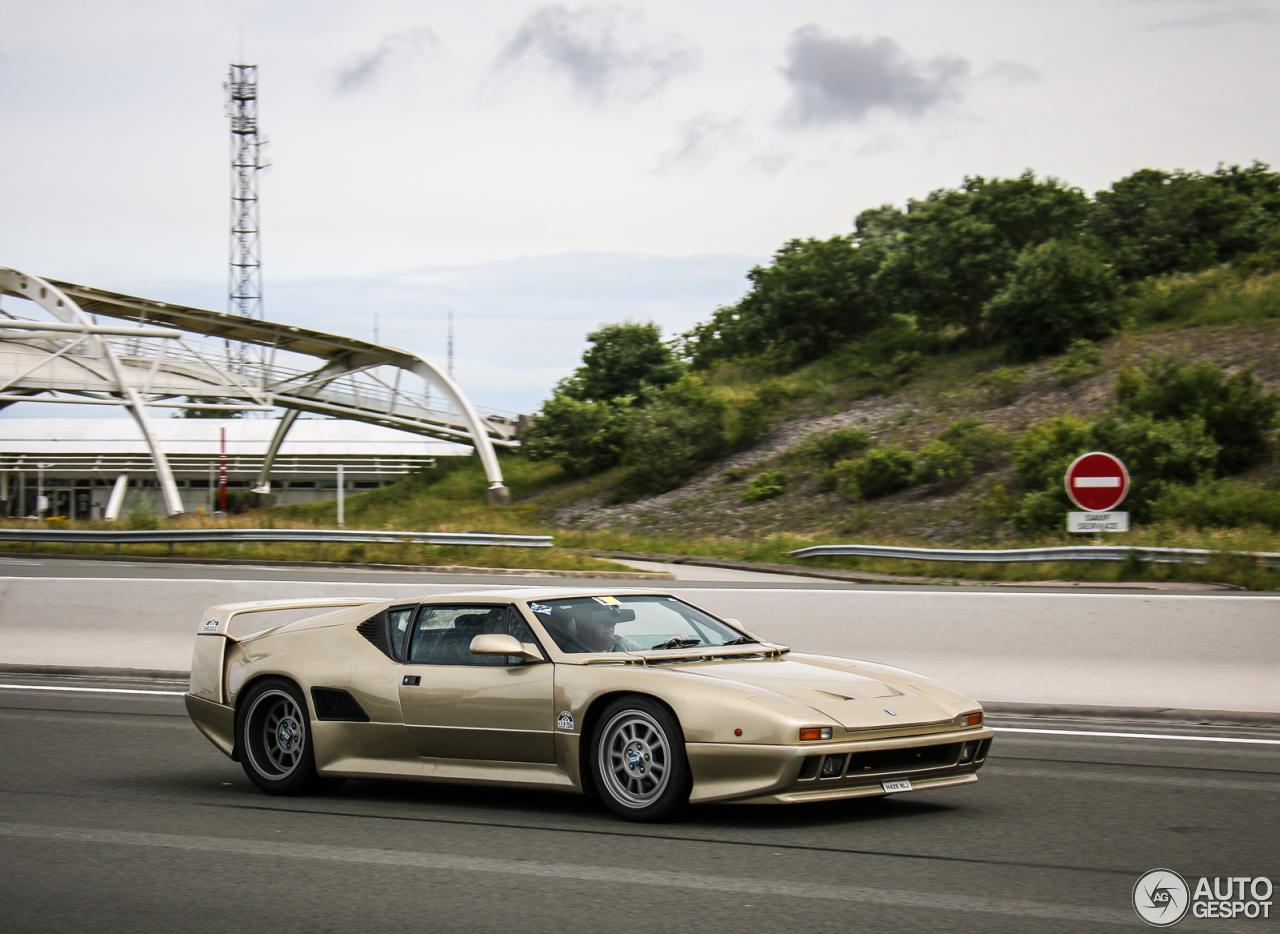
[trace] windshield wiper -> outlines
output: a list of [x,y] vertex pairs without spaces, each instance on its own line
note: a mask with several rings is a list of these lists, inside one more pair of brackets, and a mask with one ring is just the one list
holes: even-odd
[[651,650],[681,648],[695,646],[701,644],[702,640],[698,638],[676,636],[661,643],[651,646]]
[[748,636],[742,636],[738,638],[727,642],[722,643],[722,646],[726,646],[750,644],[757,644],[758,640]]

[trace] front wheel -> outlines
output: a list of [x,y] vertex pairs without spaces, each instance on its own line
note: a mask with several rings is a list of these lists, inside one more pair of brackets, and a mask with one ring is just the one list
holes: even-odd
[[293,683],[281,678],[269,678],[254,684],[237,707],[242,712],[237,718],[237,742],[242,766],[247,776],[261,791],[276,795],[297,795],[322,790],[332,785],[317,774],[307,705],[300,689]]
[[616,700],[603,712],[593,736],[591,755],[592,774],[596,788],[611,811],[624,818],[637,821],[657,821],[688,802],[691,780],[682,732],[675,717],[663,705],[642,696]]

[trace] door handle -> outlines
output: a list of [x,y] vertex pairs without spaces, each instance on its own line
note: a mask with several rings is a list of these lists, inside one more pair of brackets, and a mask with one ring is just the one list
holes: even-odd
[[405,675],[402,681],[402,685],[409,686],[420,686],[421,680],[421,676],[411,675]]

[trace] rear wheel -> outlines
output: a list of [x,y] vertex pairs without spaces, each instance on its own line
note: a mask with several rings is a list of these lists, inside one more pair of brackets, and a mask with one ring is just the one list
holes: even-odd
[[321,779],[316,770],[308,709],[302,691],[293,683],[281,678],[269,678],[254,684],[237,706],[241,712],[237,719],[237,742],[242,766],[248,778],[260,789],[270,794],[283,795],[304,794],[338,787],[343,780]]
[[688,802],[691,780],[682,732],[676,719],[663,705],[642,696],[616,700],[602,713],[593,737],[591,756],[592,773],[596,788],[610,810],[630,821],[659,821]]

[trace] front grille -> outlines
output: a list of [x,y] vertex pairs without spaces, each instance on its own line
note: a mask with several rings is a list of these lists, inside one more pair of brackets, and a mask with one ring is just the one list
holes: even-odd
[[940,767],[955,764],[960,753],[961,743],[952,743],[916,747],[878,750],[851,754],[846,776],[851,778],[860,775]]

